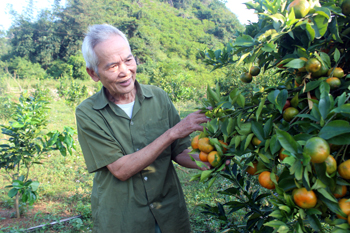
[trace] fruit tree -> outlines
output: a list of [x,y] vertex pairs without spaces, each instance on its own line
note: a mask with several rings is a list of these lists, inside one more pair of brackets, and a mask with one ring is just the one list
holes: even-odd
[[[347,221],[349,215],[348,206],[350,206],[348,189],[350,177],[350,101],[349,79],[350,61],[350,31],[349,0],[255,0],[244,4],[250,9],[254,9],[259,15],[258,22],[247,25],[245,33],[238,35],[221,50],[214,51],[210,50],[201,52],[204,62],[216,69],[224,67],[234,68],[243,63],[249,68],[236,78],[242,81],[242,86],[254,81],[254,76],[273,69],[279,81],[273,86],[266,86],[258,91],[248,93],[235,88],[227,96],[221,95],[219,85],[214,88],[207,87],[207,96],[203,103],[202,109],[211,120],[205,124],[204,129],[199,135],[198,140],[205,139],[206,147],[211,148],[210,153],[215,154],[217,163],[213,169],[203,171],[192,178],[207,182],[209,188],[218,176],[223,176],[232,183],[232,187],[219,192],[237,199],[224,203],[218,203],[216,208],[205,204],[206,212],[214,215],[224,221],[223,228],[227,232],[322,232],[326,231],[341,232],[350,232],[350,226]],[[244,220],[236,222],[235,213],[240,210],[246,212]],[[232,161],[231,165],[222,171],[228,158]],[[199,166],[205,165],[198,161]]]

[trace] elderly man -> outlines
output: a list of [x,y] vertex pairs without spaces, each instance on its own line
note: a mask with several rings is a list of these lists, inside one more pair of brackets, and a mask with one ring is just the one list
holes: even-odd
[[82,50],[88,73],[95,82],[100,81],[103,85],[101,91],[85,100],[77,107],[76,112],[79,142],[83,152],[88,171],[95,174],[91,199],[92,203],[92,213],[94,224],[94,232],[113,233],[152,233],[156,232],[171,233],[183,233],[190,232],[189,219],[181,187],[173,165],[172,160],[181,165],[190,168],[198,168],[188,155],[190,142],[188,135],[193,132],[202,129],[201,124],[209,120],[198,111],[181,120],[176,110],[165,92],[159,88],[152,86],[139,84],[136,79],[137,66],[128,42],[124,34],[114,27],[109,25],[95,25],[90,27],[82,46]]

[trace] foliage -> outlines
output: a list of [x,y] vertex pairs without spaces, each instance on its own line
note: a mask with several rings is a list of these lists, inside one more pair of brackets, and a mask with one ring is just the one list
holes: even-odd
[[[336,172],[328,174],[326,162],[310,163],[311,158],[319,151],[320,155],[324,151],[315,147],[305,149],[310,139],[322,138],[328,142],[324,144],[325,153],[331,153],[339,164],[350,159],[348,150],[350,131],[349,124],[350,118],[349,64],[348,45],[349,17],[342,13],[341,5],[343,1],[309,1],[313,8],[304,18],[296,18],[293,9],[287,10],[287,6],[292,1],[282,0],[266,1],[257,0],[245,4],[248,8],[255,9],[259,13],[259,21],[248,26],[245,32],[221,50],[210,50],[201,52],[204,62],[217,70],[233,64],[237,66],[243,63],[249,68],[256,62],[264,72],[271,69],[278,69],[273,80],[278,80],[273,85],[248,94],[245,89],[234,88],[227,96],[223,96],[218,84],[215,90],[207,87],[207,98],[202,109],[211,120],[205,126],[199,138],[210,137],[210,143],[214,145],[220,156],[232,160],[233,165],[227,168],[225,172],[220,172],[225,165],[199,173],[193,178],[208,182],[209,188],[220,175],[232,180],[233,186],[220,193],[237,197],[243,193],[243,199],[236,202],[219,203],[215,206],[206,206],[205,211],[225,221],[225,230],[232,232],[324,232],[326,226],[336,232],[348,231],[350,227],[348,223],[336,216],[347,217],[340,209],[338,201],[334,196],[341,185],[350,186],[347,178]],[[248,191],[252,178],[246,175],[247,166],[253,166],[254,161],[258,162],[257,175],[264,171],[271,172],[270,178],[277,187],[266,195],[267,207],[254,202],[260,193]],[[346,77],[340,77],[340,87],[330,87],[326,79],[333,76],[331,72],[319,74],[311,70],[308,62],[300,57],[307,59],[316,58],[327,72],[332,67],[342,67]],[[293,198],[294,194],[293,189],[305,188],[314,192],[317,198],[317,205],[312,208],[299,207]],[[246,221],[243,228],[239,228],[236,223],[227,219],[228,214],[241,209],[246,209]],[[284,116],[289,106],[295,108],[299,113],[291,118]],[[282,160],[278,156],[282,148],[287,157]],[[253,146],[252,140],[256,136],[261,143]],[[223,148],[218,139],[228,143],[228,148]],[[223,212],[223,206],[228,207],[229,213]],[[228,149],[228,153],[223,153],[223,149]]]
[[73,108],[75,108],[80,102],[83,98],[87,97],[88,94],[87,87],[84,85],[81,86],[77,81],[67,78],[69,79],[60,79],[60,85],[58,88],[58,94],[66,99],[65,100],[65,101],[67,105]]
[[82,79],[80,80],[90,79],[90,77],[87,73],[84,59],[81,53],[76,54],[78,55],[71,55],[68,60],[67,63],[72,66],[72,77],[75,79]]
[[67,63],[59,59],[52,62],[52,63],[46,71],[48,75],[52,77],[57,79],[63,77],[67,76],[72,77],[73,75],[73,67],[71,64],[67,64]]
[[22,79],[25,78],[33,78],[42,79],[46,77],[46,73],[44,69],[41,68],[40,64],[36,63],[32,63],[28,60],[25,58],[19,57],[15,57],[10,60],[10,61],[8,65],[8,71],[13,74],[14,74],[14,76]]
[[[33,20],[31,12],[33,6],[29,4],[23,14],[12,13],[15,20],[8,33],[13,36],[9,40],[11,50],[6,56],[6,60],[16,57],[21,57],[29,60],[34,64],[39,63],[51,77],[57,78],[70,73],[69,65],[73,65],[73,78],[78,79],[84,79],[88,77],[84,68],[84,63],[79,53],[83,36],[89,24],[108,23],[116,26],[127,35],[133,53],[137,58],[139,64],[138,77],[143,84],[154,84],[153,72],[159,72],[162,78],[167,75],[166,80],[170,80],[173,74],[184,76],[189,75],[192,79],[189,84],[189,88],[203,89],[206,83],[212,84],[212,75],[206,66],[198,61],[198,49],[203,49],[207,47],[217,48],[231,39],[234,34],[244,29],[235,16],[225,7],[224,3],[218,0],[201,1],[197,0],[175,1],[151,1],[147,0],[129,1],[124,0],[120,1],[107,0],[107,1],[78,0],[76,1],[68,1],[66,7],[60,7],[57,1],[52,11],[45,10],[39,14],[37,20]],[[222,76],[219,70],[217,76]]]
[[[0,169],[4,169],[12,179],[10,187],[12,188],[8,194],[11,198],[16,196],[16,201],[15,205],[17,213],[17,217],[19,217],[19,195],[21,194],[22,203],[28,202],[31,206],[37,198],[37,190],[40,182],[28,179],[30,169],[35,164],[40,164],[46,153],[53,150],[59,150],[64,157],[68,151],[72,155],[72,150],[75,146],[73,138],[74,130],[66,126],[63,132],[53,131],[43,134],[42,130],[46,127],[47,123],[48,113],[47,102],[39,98],[33,98],[25,93],[19,97],[19,103],[14,103],[15,111],[12,117],[14,121],[10,122],[6,125],[2,125],[2,134],[8,136],[3,140],[8,142],[0,145]],[[26,171],[22,176],[20,173],[20,166],[26,167]]]

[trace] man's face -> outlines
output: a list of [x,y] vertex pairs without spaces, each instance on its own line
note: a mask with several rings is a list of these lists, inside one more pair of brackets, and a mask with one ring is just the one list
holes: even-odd
[[99,72],[98,77],[95,72],[89,73],[94,81],[101,81],[103,85],[109,92],[112,96],[116,96],[131,93],[134,89],[134,81],[135,83],[137,65],[128,45],[122,37],[118,36],[113,36],[106,40],[96,45],[94,49],[99,60],[98,70]]

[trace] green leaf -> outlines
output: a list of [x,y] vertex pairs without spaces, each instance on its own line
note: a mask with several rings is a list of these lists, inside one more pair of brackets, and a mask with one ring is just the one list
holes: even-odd
[[283,89],[278,95],[276,100],[275,103],[277,104],[275,104],[277,108],[280,112],[281,114],[283,110],[283,108],[284,106],[288,97],[288,91],[285,89]]
[[326,95],[322,97],[321,98],[319,101],[319,105],[318,105],[320,113],[323,119],[326,119],[328,115],[331,108],[331,104],[330,100],[329,95]]
[[271,154],[275,154],[281,149],[281,145],[278,140],[277,137],[276,133],[275,136],[274,134],[271,138],[270,144],[270,148]]
[[211,174],[213,171],[214,170],[204,170],[206,171],[202,171],[200,181],[201,182],[205,181]]
[[304,92],[303,90],[304,93],[311,91],[315,89],[320,85],[322,81],[320,80],[316,80],[318,81],[313,81],[309,82],[306,84],[306,88]]
[[320,130],[319,134],[319,138],[320,137],[326,140],[327,140],[332,138],[343,134],[350,133],[350,127],[349,122],[342,120],[335,120],[330,122]]
[[276,127],[277,138],[283,148],[288,151],[294,154],[297,154],[300,149],[301,151],[301,148],[299,149],[300,146],[294,139],[290,134],[277,128]]
[[38,181],[33,181],[30,185],[30,186],[32,190],[32,191],[36,191],[38,188],[40,184]]
[[308,24],[307,22],[306,27],[307,34],[308,36],[310,41],[313,41],[314,40],[316,35],[315,31],[309,22]]
[[10,190],[8,194],[9,197],[12,198],[16,195],[17,195],[18,191],[18,189],[14,188]]
[[263,141],[265,140],[263,127],[262,127],[261,123],[253,121],[252,124],[252,130],[255,135],[259,140]]
[[336,108],[331,111],[333,114],[333,112],[335,113],[350,114],[350,104],[348,103],[346,104],[344,104]]
[[264,138],[268,138],[270,133],[272,129],[273,120],[271,117],[265,124],[263,129],[264,133]]
[[14,128],[20,128],[24,127],[24,124],[22,124],[18,122],[15,122],[10,125]]
[[270,53],[271,52],[277,52],[277,44],[275,44],[272,42],[268,43],[265,43],[263,44],[262,51]]
[[254,45],[255,44],[254,40],[251,36],[247,35],[244,35],[237,37],[233,45],[239,47],[250,47]]
[[245,99],[243,95],[241,94],[239,94],[237,99],[237,103],[240,107],[244,108],[245,104]]
[[250,143],[254,135],[254,133],[252,133],[248,135],[246,139],[245,145],[244,146],[244,150],[246,150]]
[[265,106],[265,102],[267,97],[265,96],[266,97],[262,98],[260,104],[259,102],[259,106],[256,112],[256,118],[258,122],[259,118],[259,117],[264,106]]
[[340,54],[341,55],[338,49],[336,47],[334,53],[334,58],[335,62],[338,62],[340,58]]
[[287,67],[297,69],[304,67],[306,63],[304,60],[298,59],[294,59],[283,66]]

